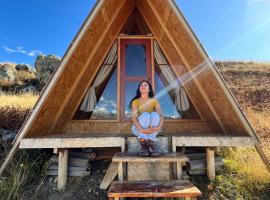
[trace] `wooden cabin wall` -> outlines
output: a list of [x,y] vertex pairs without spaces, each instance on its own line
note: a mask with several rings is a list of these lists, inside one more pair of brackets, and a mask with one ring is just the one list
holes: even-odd
[[[87,135],[95,134],[93,135],[102,134],[122,134],[131,135],[131,123],[129,122],[103,121],[101,122],[77,120],[73,120],[66,124],[65,128],[63,129],[63,133],[72,135],[81,134],[89,134]],[[162,130],[162,134],[172,134],[176,136],[183,134],[201,134],[199,135],[205,134],[209,135],[210,134],[215,134],[211,130],[206,123],[200,120],[195,120],[169,121],[164,121]]]
[[[193,40],[182,23],[179,20],[176,14],[167,1],[159,0],[143,1],[145,0],[138,0],[137,5],[145,20],[163,49],[168,59],[179,76],[199,66],[204,66],[205,70],[197,76],[184,87],[196,106],[204,117],[205,121],[211,126],[212,130],[222,132],[228,134],[248,135],[231,103],[223,90],[221,85],[211,71],[210,67],[206,61]],[[178,66],[184,66],[187,71],[179,71]],[[219,127],[215,126],[219,123]]]
[[134,6],[133,1],[125,0],[117,0],[113,1],[104,1],[104,5],[95,16],[91,24],[87,29],[76,49],[66,64],[60,77],[56,82],[52,90],[48,95],[41,110],[37,115],[35,121],[28,132],[27,137],[41,136],[47,134],[53,134],[60,133],[63,126],[72,118],[72,114],[77,107],[77,103],[79,103],[86,91],[98,68],[101,64],[117,35],[120,31],[122,27]]

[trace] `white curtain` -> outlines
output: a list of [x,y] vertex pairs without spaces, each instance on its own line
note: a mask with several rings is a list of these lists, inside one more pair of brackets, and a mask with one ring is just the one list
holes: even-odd
[[85,96],[81,105],[80,110],[87,112],[93,111],[95,107],[96,103],[96,97],[95,88],[99,86],[107,77],[113,69],[115,63],[117,59],[117,41],[115,41],[110,51],[105,60],[92,85],[88,90]]
[[181,83],[177,80],[176,79],[174,75],[163,54],[156,41],[154,41],[154,55],[157,62],[158,63],[161,70],[162,75],[164,76],[166,80],[169,84],[173,84],[173,88],[175,93],[175,104],[178,110],[181,111],[185,111],[189,109],[190,107],[190,106],[187,95],[185,91],[181,85],[178,84]]

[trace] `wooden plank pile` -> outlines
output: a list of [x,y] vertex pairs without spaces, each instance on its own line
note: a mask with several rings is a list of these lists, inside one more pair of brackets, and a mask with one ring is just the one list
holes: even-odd
[[[187,169],[187,173],[190,175],[205,175],[207,172],[207,165],[206,154],[204,153],[193,153],[189,154],[184,154],[189,158],[189,162],[188,162],[186,167]],[[219,171],[222,167],[223,164],[224,166],[224,162],[222,157],[216,156],[215,159],[215,171]]]
[[[89,160],[92,160],[93,155],[91,153],[79,152],[73,151],[69,151],[68,154],[69,154],[68,159],[68,166],[67,175],[70,176],[80,176],[80,177],[89,175],[90,173],[90,165]],[[57,176],[58,174],[58,157],[59,156],[55,155],[51,157],[50,162],[51,160],[51,164],[48,168],[47,174],[50,175]]]

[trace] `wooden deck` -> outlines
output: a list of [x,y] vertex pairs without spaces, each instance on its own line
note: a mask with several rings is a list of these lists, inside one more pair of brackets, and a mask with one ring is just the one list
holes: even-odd
[[[130,133],[122,134],[116,134],[111,133],[112,134],[66,134],[52,135],[44,137],[29,138],[25,138],[21,139],[20,143],[19,148],[23,149],[32,148],[30,149],[39,148],[75,148],[98,147],[121,147],[123,152],[125,148],[126,137],[135,137]],[[214,146],[212,147],[223,146],[255,146],[255,141],[251,137],[247,136],[232,136],[217,134],[219,135],[212,135],[182,134],[173,134],[160,134],[159,136],[172,137],[172,144],[173,152],[177,146],[196,146],[207,147]]]

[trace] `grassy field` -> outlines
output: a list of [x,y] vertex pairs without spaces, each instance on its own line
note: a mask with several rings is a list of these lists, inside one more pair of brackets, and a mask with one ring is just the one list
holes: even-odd
[[[258,154],[254,148],[223,148],[220,153],[224,158],[225,165],[214,181],[210,182],[206,177],[199,177],[191,178],[194,182],[205,194],[202,199],[270,199],[270,175],[267,171]],[[263,143],[266,155],[270,160],[270,64],[249,62],[248,63],[238,62],[217,62],[217,67],[231,90],[248,119],[260,137]],[[24,192],[30,189],[28,184],[36,190],[39,188],[39,182],[44,176],[44,172],[41,167],[46,161],[46,155],[41,152],[34,152],[32,158],[28,152],[21,152],[17,157],[16,162],[13,162],[5,177],[0,177],[0,192],[1,194],[0,199],[21,199],[23,196],[29,198]],[[0,123],[10,129],[17,130],[20,126],[38,98],[38,96],[33,94],[11,95],[13,94],[0,94]],[[8,147],[4,144],[0,144],[0,165],[3,161],[3,159],[7,152]],[[31,184],[33,181],[36,185]]]
[[32,108],[36,102],[39,96],[35,94],[31,93],[13,94],[12,93],[8,94],[4,93],[0,93],[0,107],[6,107],[6,106],[19,108],[23,108],[25,109]]

